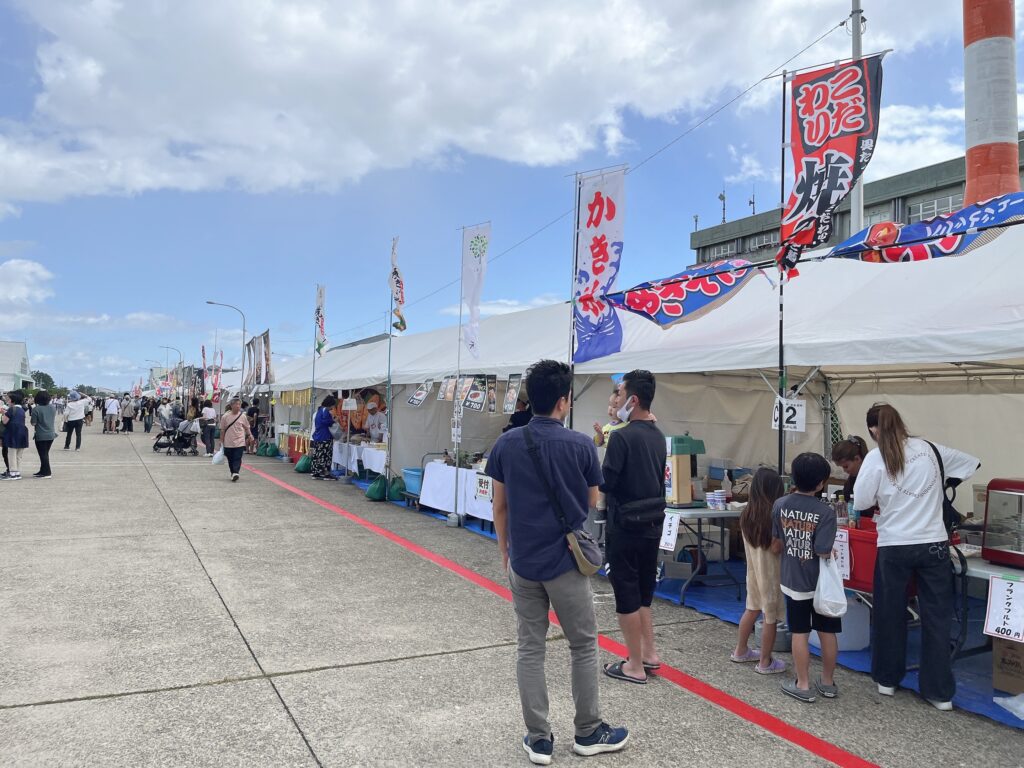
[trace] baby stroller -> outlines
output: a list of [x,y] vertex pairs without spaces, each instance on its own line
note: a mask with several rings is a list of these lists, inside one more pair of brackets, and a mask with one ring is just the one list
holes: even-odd
[[175,454],[181,456],[187,455],[198,456],[197,437],[201,430],[198,420],[185,420],[178,417],[172,417],[156,439],[153,447],[154,453],[165,449],[168,455]]

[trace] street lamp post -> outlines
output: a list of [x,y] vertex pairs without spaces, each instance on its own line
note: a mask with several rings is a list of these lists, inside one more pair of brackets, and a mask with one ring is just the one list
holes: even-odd
[[245,377],[246,341],[246,320],[244,312],[236,306],[229,304],[208,300],[205,302],[209,305],[221,306],[233,309],[239,313],[242,319],[242,349],[241,368],[240,393],[244,387]]
[[183,409],[185,405],[183,374],[183,356],[180,350],[175,347],[167,345],[161,345],[162,348],[177,352],[179,356],[179,362],[180,378],[183,380],[180,382],[181,390],[181,395],[180,397]]

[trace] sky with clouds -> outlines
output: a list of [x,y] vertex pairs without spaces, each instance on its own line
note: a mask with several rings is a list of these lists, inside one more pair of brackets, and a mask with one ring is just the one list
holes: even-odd
[[[450,324],[458,314],[459,226],[492,220],[492,257],[483,294],[484,314],[510,312],[566,298],[571,271],[573,172],[622,163],[638,169],[627,177],[626,236],[621,282],[631,284],[677,272],[694,261],[687,240],[697,214],[702,226],[719,221],[723,186],[730,220],[747,214],[752,193],[763,211],[779,198],[779,80],[768,80],[640,168],[640,163],[848,16],[849,1],[724,0],[714,3],[664,3],[657,0],[496,0],[415,2],[382,0],[176,0],[0,0],[0,338],[27,340],[33,364],[68,385],[88,383],[125,387],[171,344],[197,360],[201,343],[227,345],[225,363],[238,361],[241,332],[236,312],[206,305],[207,298],[241,306],[250,332],[269,328],[278,363],[311,349],[315,283],[327,285],[327,330],[332,344],[383,332],[389,296],[386,281],[392,236],[400,235],[399,261],[405,274],[410,332]],[[963,150],[961,3],[957,0],[865,0],[865,53],[886,49],[879,146],[867,176],[877,178],[958,156]],[[851,38],[841,27],[789,65],[792,69],[848,56]]]

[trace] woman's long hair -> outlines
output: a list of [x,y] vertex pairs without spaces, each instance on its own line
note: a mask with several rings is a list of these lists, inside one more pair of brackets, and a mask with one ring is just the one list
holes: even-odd
[[906,440],[911,436],[898,411],[889,404],[880,403],[874,405],[868,410],[866,419],[868,428],[877,428],[877,443],[889,476],[893,478],[899,477],[905,470],[905,455],[904,448]]
[[772,538],[772,511],[775,501],[783,496],[785,492],[784,484],[779,474],[771,468],[763,467],[757,470],[751,482],[748,504],[740,515],[740,526],[742,534],[753,547],[763,549],[770,547]]

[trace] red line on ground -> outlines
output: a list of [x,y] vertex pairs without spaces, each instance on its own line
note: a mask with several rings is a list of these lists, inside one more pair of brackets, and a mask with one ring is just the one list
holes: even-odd
[[[844,768],[879,768],[875,764],[794,726],[760,709],[676,668],[663,664],[656,675],[683,689],[809,752]],[[513,597],[509,589],[459,564],[344,509],[259,470],[245,463],[244,468],[282,488],[321,507],[339,515],[425,559],[510,602]],[[599,635],[599,648],[625,658],[629,653],[624,645],[604,635]],[[559,624],[553,612],[549,615],[553,623]]]

